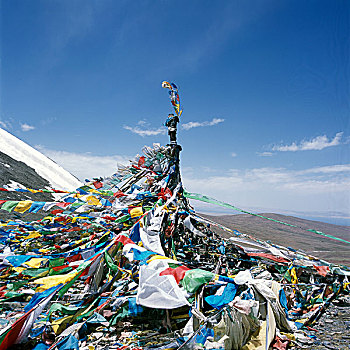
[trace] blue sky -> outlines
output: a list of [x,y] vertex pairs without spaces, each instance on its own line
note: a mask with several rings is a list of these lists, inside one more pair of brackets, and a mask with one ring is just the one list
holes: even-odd
[[142,147],[157,142],[165,144],[169,141],[163,123],[171,109],[167,91],[160,86],[163,80],[175,82],[179,87],[183,109],[178,138],[183,148],[181,161],[184,184],[188,190],[203,193],[242,207],[290,212],[340,212],[350,217],[349,100],[349,1],[127,1],[29,1],[3,0],[1,4],[1,105],[0,126],[37,148],[81,178],[112,174],[118,161],[124,161],[140,152]]

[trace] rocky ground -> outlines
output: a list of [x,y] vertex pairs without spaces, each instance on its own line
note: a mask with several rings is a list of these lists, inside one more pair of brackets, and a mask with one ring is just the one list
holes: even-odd
[[310,344],[306,344],[302,349],[316,350],[339,349],[339,350],[350,349],[350,296],[340,298],[330,305],[330,306],[320,319],[314,326],[315,331],[309,331],[308,334],[317,338]]

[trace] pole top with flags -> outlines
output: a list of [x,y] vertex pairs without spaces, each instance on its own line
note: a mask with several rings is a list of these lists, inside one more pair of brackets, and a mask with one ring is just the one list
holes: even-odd
[[170,83],[167,81],[163,81],[162,83],[162,87],[165,88],[169,89],[169,93],[171,101],[171,105],[172,104],[174,109],[177,116],[180,117],[182,113],[182,109],[180,107],[180,100],[178,90],[178,88],[175,83]]

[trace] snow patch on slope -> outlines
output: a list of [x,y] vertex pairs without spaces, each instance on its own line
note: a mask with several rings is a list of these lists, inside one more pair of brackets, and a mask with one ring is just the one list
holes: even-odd
[[8,184],[4,185],[3,184],[3,188],[7,189],[11,191],[18,189],[26,189],[26,187],[18,182],[11,180],[10,181]]
[[58,189],[71,191],[83,185],[79,180],[67,171],[35,149],[6,131],[0,128],[0,151],[6,154],[16,160],[23,162],[34,169],[40,176],[49,181],[53,188]]

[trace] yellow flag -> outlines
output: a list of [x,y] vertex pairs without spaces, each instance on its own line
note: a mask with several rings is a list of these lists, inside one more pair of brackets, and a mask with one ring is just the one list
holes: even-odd
[[298,280],[295,267],[293,267],[290,271],[291,278],[291,282],[294,284],[297,284],[298,282]]
[[42,262],[44,262],[48,261],[48,259],[38,258],[33,258],[25,262],[25,266],[26,265],[32,268],[40,268]]
[[42,284],[36,290],[36,292],[42,292],[50,288],[58,285],[62,283],[63,284],[67,283],[73,279],[79,272],[74,272],[62,275],[49,276],[41,278],[40,278],[32,282],[34,284]]
[[22,236],[21,238],[25,239],[26,240],[34,238],[37,238],[42,236],[39,232],[35,231],[33,231],[27,236]]
[[93,205],[101,205],[101,203],[95,196],[91,195],[87,197],[86,196],[86,200],[88,204]]
[[143,212],[142,207],[138,207],[134,208],[130,210],[130,214],[131,218],[133,218],[138,217],[143,215]]
[[19,202],[14,210],[14,211],[22,213],[26,212],[31,206],[33,202],[33,201],[28,200],[26,201],[21,201]]

